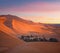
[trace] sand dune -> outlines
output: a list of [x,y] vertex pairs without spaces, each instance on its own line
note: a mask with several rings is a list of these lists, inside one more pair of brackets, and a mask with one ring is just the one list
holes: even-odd
[[36,23],[26,20],[20,18],[16,16],[10,15],[1,15],[0,18],[0,53],[60,53],[60,42],[55,43],[49,42],[51,43],[47,42],[49,43],[45,42],[37,42],[33,43],[35,42],[29,43],[27,43],[17,38],[17,36],[21,36],[19,35],[24,34],[26,35],[31,33],[32,32],[39,33],[41,36],[42,34],[46,36],[44,37],[54,37],[59,39],[60,41],[60,28],[56,28],[56,27],[50,25],[46,25],[41,23]]
[[39,42],[41,43],[35,42],[36,43],[32,42],[34,43],[25,43],[21,48],[19,45],[13,48],[6,53],[60,53],[60,43],[55,43],[49,42],[51,43],[47,42],[49,43],[45,42]]
[[0,27],[1,31],[2,29],[6,32],[4,33],[10,34],[17,35],[17,36],[21,34],[27,34],[31,32],[36,32],[40,34],[40,35],[44,35],[46,37],[54,37],[60,39],[60,35],[59,37],[60,33],[59,30],[60,32],[60,28],[57,28],[51,25],[47,25],[42,23],[35,23],[31,21],[25,20],[16,16],[12,15],[1,15],[0,18]]
[[16,37],[13,37],[13,35],[9,35],[1,31],[0,32],[0,53],[10,49],[16,46],[16,45],[20,45],[20,46],[24,43]]
[[3,24],[0,24],[0,30],[8,34],[9,35],[16,35],[16,33],[11,29],[7,27]]
[[[49,28],[47,26],[46,28],[43,24],[39,24],[33,23],[35,24],[31,23],[31,25],[20,21],[14,20],[13,20],[12,24],[13,22],[13,28],[17,30],[18,32],[22,32],[21,31],[26,33],[30,31],[35,32],[39,32],[40,34],[54,34],[54,32],[50,30],[45,30]],[[19,29],[19,30],[18,31],[18,29]],[[43,32],[44,32],[45,33],[43,33]]]
[[31,31],[32,32],[37,32],[41,34],[50,35],[55,35],[56,33],[55,34],[56,30],[52,30],[57,28],[54,27],[49,25],[46,25],[42,23],[35,23],[31,21],[25,20],[16,16],[10,15],[1,15],[0,18],[1,22],[0,20],[0,23],[3,23],[3,25],[7,26],[9,29],[10,27],[11,32],[12,31],[14,30],[11,30],[12,29],[14,29],[15,33],[18,32],[16,33],[20,33],[18,34],[25,32],[23,33],[27,33]]
[[[33,35],[34,32],[40,34],[40,36],[43,36],[44,34],[44,37],[49,38],[49,37],[53,37],[58,39],[60,42],[60,35],[58,30],[60,30],[60,29],[57,30],[51,26],[52,27],[48,26],[46,27],[42,24],[32,23],[30,24],[23,22],[15,20],[13,20],[12,24],[13,22],[13,28],[17,34],[24,34],[28,35],[31,34],[32,32]],[[57,33],[57,31],[58,31],[58,32]],[[30,33],[30,32],[31,32],[31,33]]]

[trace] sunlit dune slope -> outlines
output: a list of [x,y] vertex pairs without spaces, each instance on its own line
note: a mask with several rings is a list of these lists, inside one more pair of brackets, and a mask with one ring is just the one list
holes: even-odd
[[0,32],[0,46],[6,46],[10,48],[11,47],[15,46],[17,44],[22,44],[22,40],[21,42],[18,38],[15,38],[11,35],[9,35],[1,31]]
[[[53,34],[53,32],[48,30],[44,30],[48,28],[43,25],[43,24],[31,23],[31,24],[28,24],[28,23],[22,22],[17,20],[13,20],[12,24],[13,23],[13,28],[19,32],[21,32],[21,33],[26,33],[31,31],[33,31],[33,32],[38,32],[42,34],[44,34],[44,33],[48,34],[49,33],[49,34]],[[20,29],[18,30],[18,29]],[[43,32],[45,32],[43,33]]]
[[20,20],[24,20],[19,18],[19,17],[11,15],[0,15],[0,20],[1,18],[0,22],[1,21],[0,23],[5,23],[3,24],[10,28],[14,28],[12,26],[12,23],[13,19]]
[[5,51],[7,51],[12,48],[18,45],[21,45],[19,46],[23,45],[23,42],[16,37],[13,37],[13,35],[9,35],[1,31],[0,32],[0,53],[4,52],[5,53]]
[[11,35],[11,36],[1,31],[0,32],[0,47],[5,47],[9,48],[7,49],[12,48],[18,45],[22,45],[23,44],[22,41],[17,38],[13,37],[13,35]]
[[27,23],[16,20],[13,20],[12,24],[13,22],[13,27],[15,31],[16,29],[17,33],[26,33],[33,32],[37,32],[41,34],[50,35],[55,35],[56,33],[51,29],[54,27],[46,26],[48,27],[44,26],[44,24],[32,23],[29,24]]
[[3,30],[1,31],[5,30],[3,31],[8,34],[12,34],[16,35],[16,34],[20,35],[21,33],[24,34],[28,34],[30,32],[35,32],[40,34],[41,35],[45,35],[47,37],[59,37],[60,38],[59,34],[60,36],[60,31],[59,33],[60,29],[50,25],[48,25],[41,23],[35,23],[31,21],[25,20],[16,16],[12,15],[1,15],[0,18],[0,30]]
[[16,33],[11,29],[2,24],[0,24],[0,30],[4,32],[9,35],[16,35]]
[[16,16],[10,15],[0,15],[0,30],[1,30],[10,35],[10,34],[15,35],[16,35],[16,31],[15,33],[16,30],[14,30],[13,26],[13,22],[12,24],[13,20],[17,20],[18,22],[18,20],[22,22],[22,21],[27,22],[25,20],[20,18]]
[[15,20],[13,20],[12,24],[13,22],[13,27],[15,31],[19,34],[22,34],[20,33],[24,34],[29,35],[31,31],[32,35],[34,32],[40,34],[40,36],[42,36],[43,38],[43,36],[47,38],[49,37],[53,37],[58,39],[60,42],[60,36],[59,31],[60,29],[58,29],[54,27],[47,25],[46,27],[44,24],[32,23],[29,24],[27,23]]
[[10,35],[16,35],[16,33],[11,29],[5,25],[4,26],[4,22],[5,22],[7,18],[3,17],[1,18],[0,19],[0,30]]
[[[17,45],[21,45],[19,46],[23,45],[23,42],[16,37],[17,34],[15,33],[13,29],[4,24],[7,19],[6,17],[0,17],[0,53],[6,53],[4,52],[16,46]],[[11,22],[11,24],[12,24],[12,23]]]

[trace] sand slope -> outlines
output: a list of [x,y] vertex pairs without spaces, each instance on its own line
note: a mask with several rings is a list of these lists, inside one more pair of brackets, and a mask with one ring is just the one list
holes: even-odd
[[9,15],[4,15],[0,16],[0,53],[60,53],[60,42],[55,43],[51,43],[50,41],[50,43],[44,42],[34,42],[28,43],[21,40],[17,38],[18,34],[20,35],[20,33],[24,33],[33,32],[38,32],[38,33],[46,35],[47,38],[47,36],[51,37],[49,36],[54,37],[52,36],[59,38],[60,40],[60,31],[59,27],[58,29],[54,27],[48,25],[48,26],[43,25],[45,24],[40,23],[36,23],[32,22],[19,18],[15,16]]
[[60,43],[55,43],[49,42],[51,43],[47,42],[49,43],[45,42],[39,42],[41,43],[36,42],[34,43],[25,43],[21,48],[19,45],[13,48],[6,53],[60,53]]
[[14,35],[9,35],[1,31],[0,32],[0,53],[10,49],[16,46],[16,45],[20,45],[20,46],[24,43],[17,38],[12,36]]

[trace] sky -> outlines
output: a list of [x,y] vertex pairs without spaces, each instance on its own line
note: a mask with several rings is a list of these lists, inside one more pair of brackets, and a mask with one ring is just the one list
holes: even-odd
[[27,20],[30,20],[34,22],[39,22],[49,24],[60,24],[60,0],[0,0],[0,15],[5,14],[3,15],[8,14],[15,15]]

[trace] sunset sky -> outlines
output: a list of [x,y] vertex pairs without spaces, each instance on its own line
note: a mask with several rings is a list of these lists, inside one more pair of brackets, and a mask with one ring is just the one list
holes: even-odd
[[5,14],[10,14],[18,16],[24,19],[31,20],[35,22],[38,22],[52,24],[60,24],[60,0],[0,0],[0,15]]

